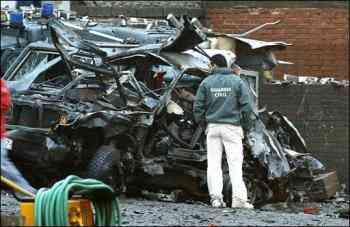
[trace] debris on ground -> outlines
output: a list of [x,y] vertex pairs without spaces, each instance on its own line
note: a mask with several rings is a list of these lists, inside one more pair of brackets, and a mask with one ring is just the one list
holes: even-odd
[[[316,215],[310,214],[305,214],[302,212],[289,212],[288,210],[272,211],[265,211],[260,209],[252,210],[237,209],[229,212],[223,212],[223,209],[214,209],[205,204],[197,203],[190,204],[186,203],[163,202],[141,199],[121,198],[120,201],[122,220],[122,226],[134,226],[138,225],[147,226],[172,225],[181,226],[206,226],[210,224],[217,226],[222,226],[226,225],[231,226],[253,225],[258,226],[268,226],[272,225],[277,226],[285,225],[302,226],[318,226],[322,225],[331,226],[349,226],[349,220],[339,217],[335,213],[337,209],[332,203],[321,203],[321,209],[320,213]],[[18,213],[18,202],[10,195],[2,191],[1,194],[1,215],[8,215]],[[342,203],[341,206],[348,207],[348,203]]]

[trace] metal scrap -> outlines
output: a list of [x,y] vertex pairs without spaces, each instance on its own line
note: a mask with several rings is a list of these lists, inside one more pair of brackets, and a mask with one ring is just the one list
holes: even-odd
[[[14,89],[20,91],[13,96],[14,107],[10,119],[11,124],[29,126],[33,128],[24,131],[14,130],[9,133],[9,137],[14,143],[12,157],[20,167],[26,171],[31,182],[35,185],[44,186],[65,175],[74,173],[82,176],[98,178],[112,185],[121,192],[147,190],[160,191],[165,189],[170,191],[183,190],[189,197],[206,201],[208,197],[206,182],[206,149],[204,128],[194,122],[192,111],[193,98],[200,83],[211,71],[211,65],[208,57],[211,51],[198,49],[198,45],[208,40],[205,33],[185,16],[175,35],[162,43],[145,44],[136,47],[127,45],[116,51],[106,47],[102,48],[93,42],[84,40],[74,31],[58,21],[50,21],[50,30],[55,47],[46,48],[61,57],[46,67],[40,67],[40,73],[36,72],[23,74],[24,89],[10,82],[16,75],[16,67],[21,68],[28,59],[24,53],[9,70],[4,77]],[[288,199],[303,199],[307,197],[315,200],[332,197],[337,180],[334,172],[329,173],[320,162],[309,154],[304,140],[288,118],[279,112],[256,111],[250,116],[245,116],[248,123],[244,145],[246,155],[244,163],[244,178],[248,187],[249,197],[257,206],[272,201],[284,201]],[[254,56],[269,62],[267,68],[271,69],[276,66],[276,61],[268,54],[276,47],[287,46],[282,43],[262,43],[240,38],[228,37],[241,45],[250,46],[246,51],[235,53],[238,60],[246,56]],[[65,84],[54,83],[46,79],[37,84],[36,79],[59,62],[66,71],[57,77],[64,76],[67,80]],[[228,167],[224,163],[224,189],[225,199],[230,199],[231,187],[228,174]],[[253,63],[254,67],[265,69],[264,65]],[[35,135],[39,138],[30,144],[30,138]],[[226,54],[221,50],[216,50],[216,54]],[[45,173],[45,180],[37,180]],[[45,133],[40,128],[50,128]],[[23,138],[27,144],[21,145]],[[51,157],[57,154],[57,160]],[[27,163],[35,164],[34,168]]]

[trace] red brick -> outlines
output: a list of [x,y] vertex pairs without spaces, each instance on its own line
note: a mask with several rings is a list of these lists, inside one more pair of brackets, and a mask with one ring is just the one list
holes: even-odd
[[[270,9],[258,8],[238,9],[233,8],[229,9],[212,9],[208,10],[208,16],[213,25],[213,28],[222,31],[236,33],[243,32],[255,26],[280,19],[282,20],[280,24],[273,26],[269,26],[249,36],[252,38],[270,41],[284,41],[295,44],[283,52],[279,52],[276,56],[281,59],[290,61],[295,63],[295,65],[284,67],[277,67],[275,75],[281,76],[285,73],[292,73],[303,75],[313,75],[318,76],[333,75],[340,79],[349,79],[349,56],[348,52],[349,46],[349,23],[348,25],[349,14],[348,10],[344,9],[330,8],[289,8]],[[329,64],[333,62],[338,64]],[[224,19],[219,20],[218,17]]]

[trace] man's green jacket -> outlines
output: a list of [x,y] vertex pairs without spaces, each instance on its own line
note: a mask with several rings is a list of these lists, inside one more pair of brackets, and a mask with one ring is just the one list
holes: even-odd
[[194,115],[196,122],[206,121],[206,123],[218,123],[231,124],[239,126],[242,125],[242,114],[248,116],[252,109],[251,98],[247,87],[241,78],[233,73],[229,68],[216,68],[211,75],[204,79],[198,88],[193,108]]

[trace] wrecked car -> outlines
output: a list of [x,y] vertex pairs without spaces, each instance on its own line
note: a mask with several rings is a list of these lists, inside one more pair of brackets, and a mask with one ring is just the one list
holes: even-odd
[[[103,21],[93,21],[87,18],[74,19],[64,20],[61,21],[64,25],[69,27],[75,31],[78,35],[86,40],[92,41],[101,46],[110,46],[114,47],[123,46],[135,46],[143,44],[159,43],[164,42],[171,36],[175,35],[176,29],[170,26],[167,20],[150,20],[146,22],[136,18],[117,18],[112,21],[107,22]],[[1,35],[1,75],[3,75],[15,60],[21,52],[27,45],[38,41],[42,41],[47,43],[51,43],[46,20],[41,20],[24,18],[22,27],[9,25],[7,26],[2,26]]]
[[[210,63],[202,60],[209,55],[196,47],[208,39],[199,27],[192,23],[185,17],[182,26],[178,30],[176,36],[164,43],[145,45],[113,52],[105,51],[92,43],[82,40],[71,30],[58,21],[51,21],[50,30],[55,47],[62,63],[62,69],[54,72],[66,74],[66,83],[52,82],[48,79],[37,83],[34,78],[30,86],[15,94],[9,120],[12,131],[7,136],[13,141],[12,145],[11,158],[29,181],[36,187],[47,186],[69,174],[75,174],[85,177],[97,178],[111,185],[120,192],[139,194],[144,191],[169,193],[176,192],[178,199],[191,198],[205,201],[209,199],[206,183],[206,150],[205,129],[195,123],[192,114],[193,101],[196,90],[202,79],[209,75],[212,69]],[[316,200],[328,198],[334,195],[337,181],[335,172],[328,172],[321,162],[309,154],[304,141],[298,131],[288,119],[280,113],[255,110],[250,117],[244,140],[244,179],[247,185],[249,199],[257,206],[268,202],[309,198]],[[231,199],[230,193],[231,187],[226,162],[223,160],[224,188],[225,201]],[[198,57],[186,51],[195,50],[204,57]]]

